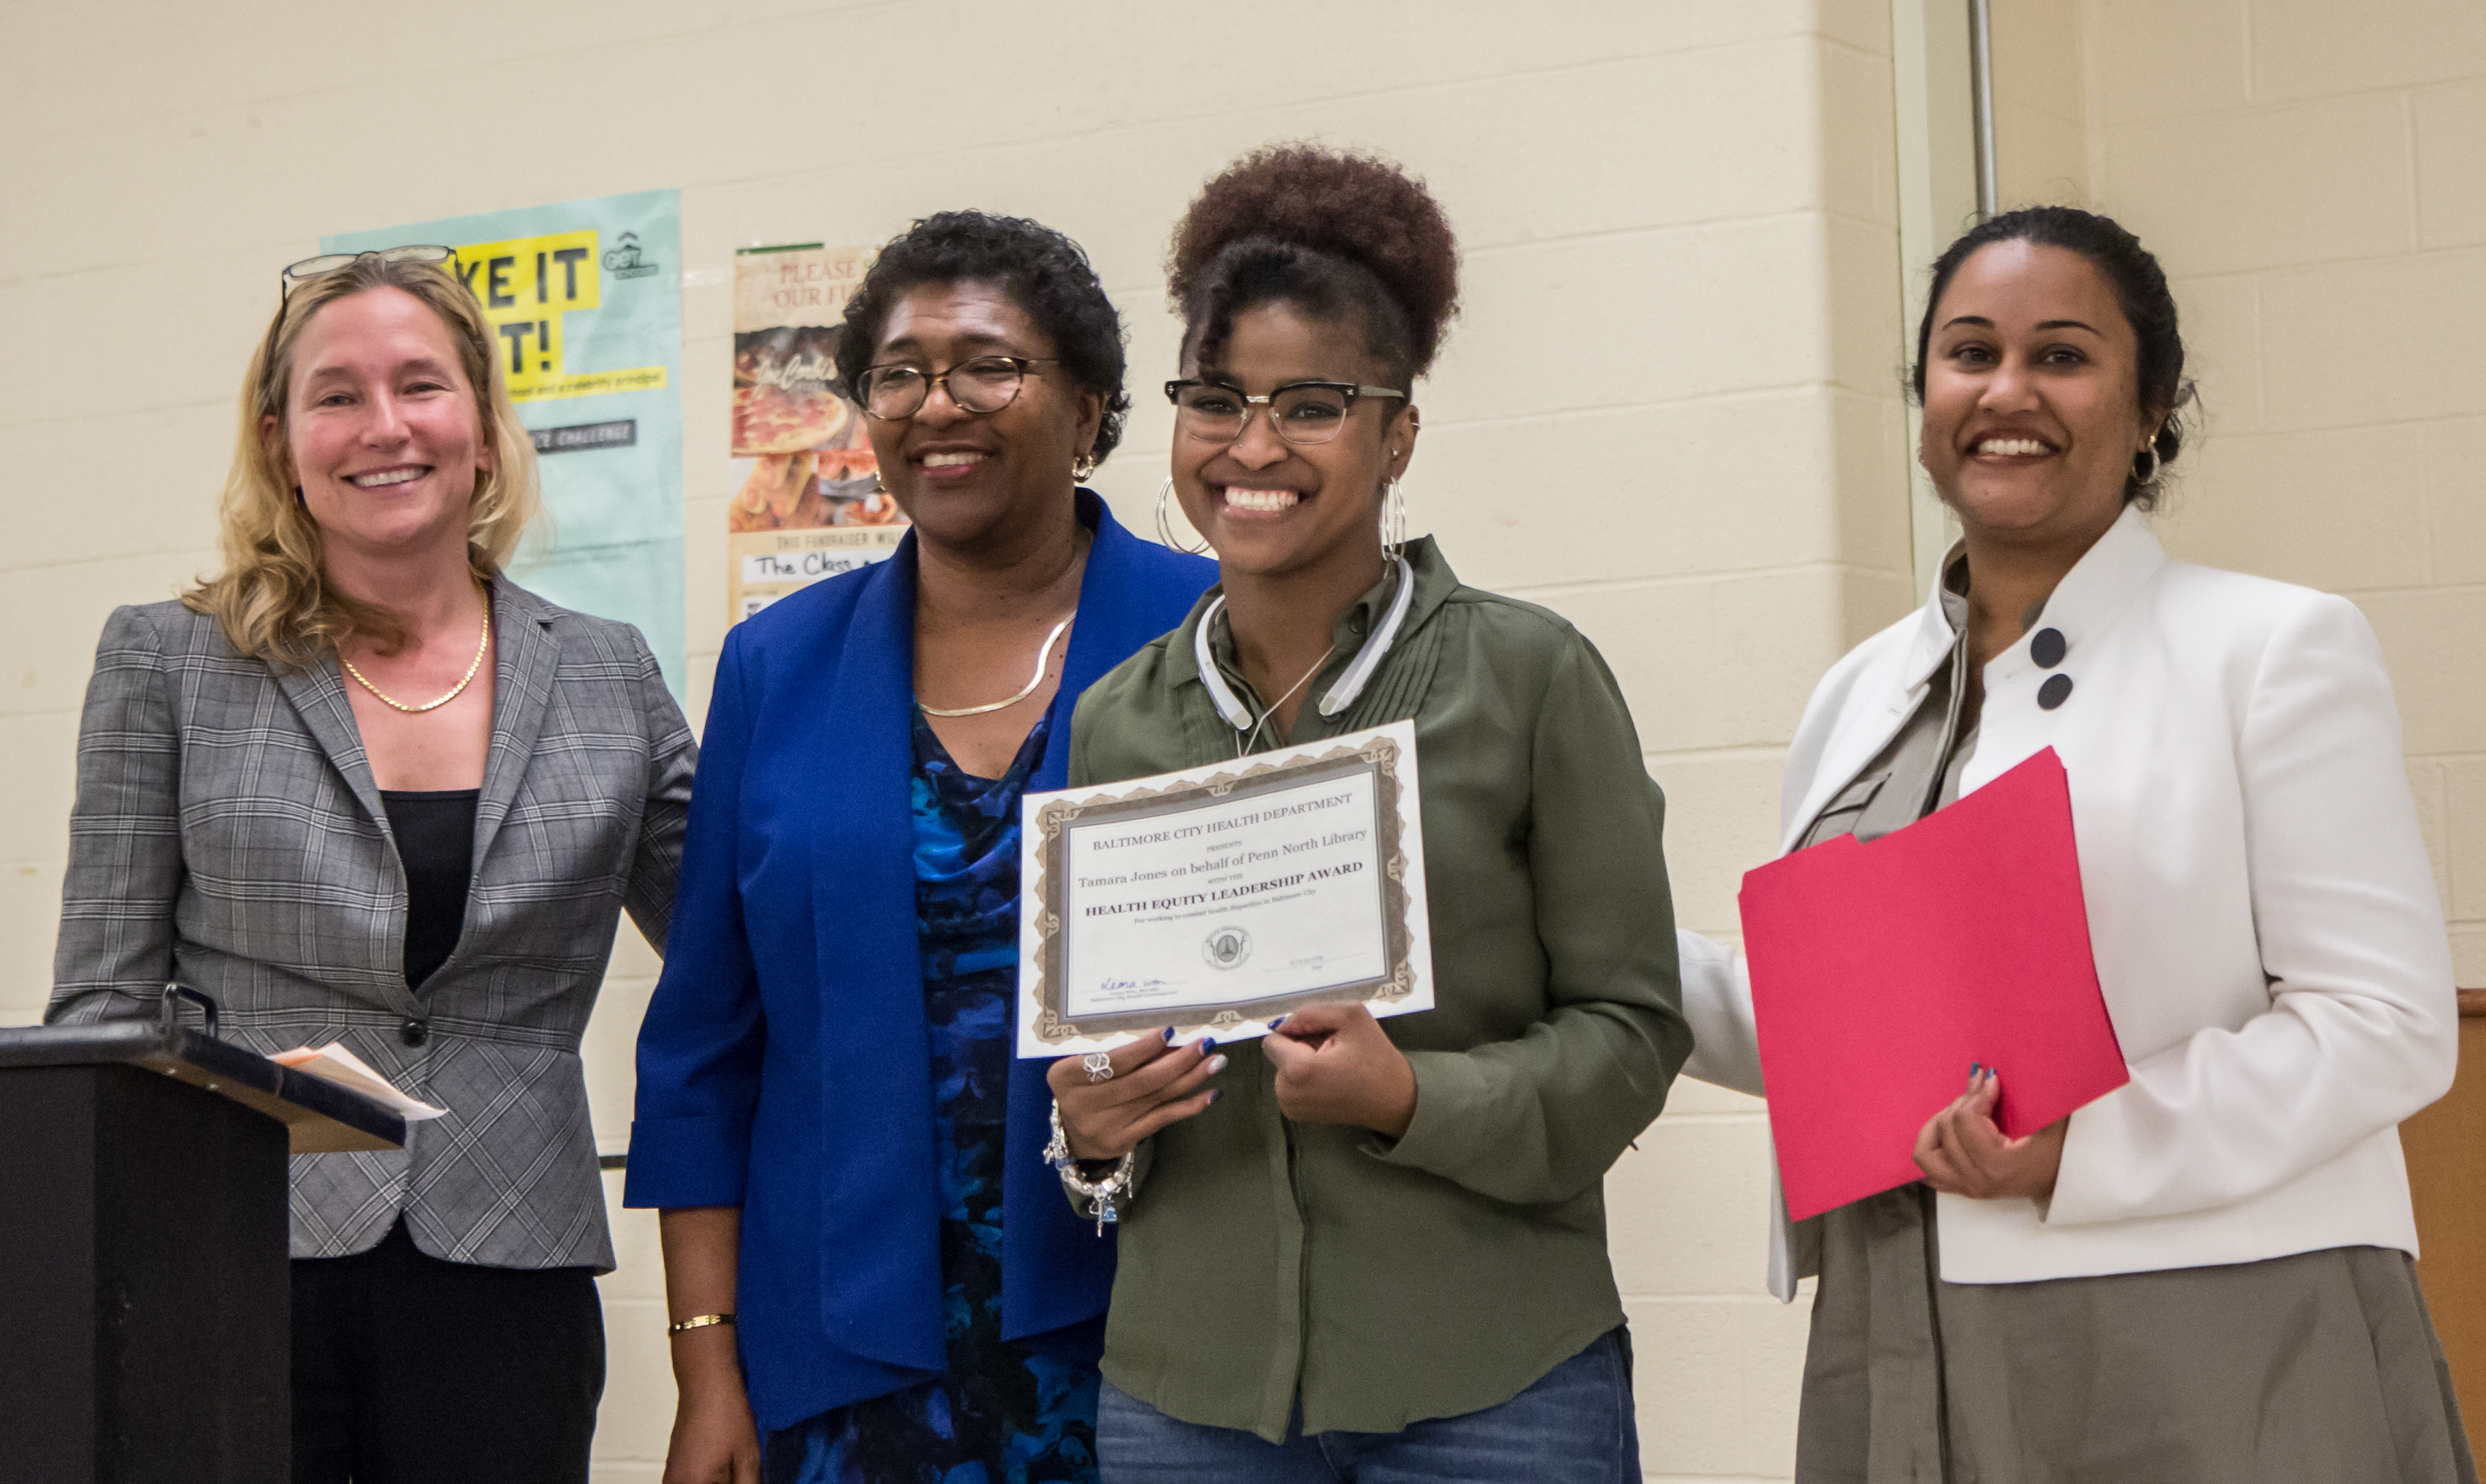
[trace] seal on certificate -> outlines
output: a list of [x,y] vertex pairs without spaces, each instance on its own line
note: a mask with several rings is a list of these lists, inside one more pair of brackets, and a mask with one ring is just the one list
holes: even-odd
[[1248,932],[1240,926],[1229,925],[1217,928],[1204,940],[1202,950],[1204,959],[1214,968],[1221,970],[1232,970],[1242,965],[1250,956],[1253,943]]

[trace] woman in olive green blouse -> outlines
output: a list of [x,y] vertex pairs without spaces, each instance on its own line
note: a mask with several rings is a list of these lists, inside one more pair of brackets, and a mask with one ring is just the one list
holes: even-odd
[[1661,841],[1663,809],[1616,682],[1590,644],[1554,614],[1460,585],[1431,540],[1383,540],[1419,429],[1412,382],[1430,363],[1455,301],[1456,249],[1439,207],[1419,184],[1378,160],[1292,146],[1249,156],[1208,185],[1175,234],[1173,291],[1187,319],[1170,486],[1219,555],[1222,581],[1184,622],[1092,687],[1075,713],[1072,784],[1116,782],[1412,719],[1418,743],[1436,1008],[1380,1023],[1359,1004],[1303,1009],[1257,1043],[1171,1047],[1153,1036],[1115,1054],[1113,1078],[1091,1084],[1073,1058],[1050,1074],[1072,1155],[1087,1161],[1144,1154],[1143,1177],[1124,1206],[1097,1434],[1104,1479],[1114,1481],[1457,1480],[1638,1481],[1626,1333],[1606,1249],[1602,1175],[1657,1113],[1688,1050]]

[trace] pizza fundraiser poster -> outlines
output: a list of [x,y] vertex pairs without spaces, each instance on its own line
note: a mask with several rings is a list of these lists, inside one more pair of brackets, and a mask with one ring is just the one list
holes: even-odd
[[322,253],[358,252],[407,244],[450,245],[497,337],[511,398],[538,449],[552,544],[523,546],[511,568],[517,582],[562,607],[634,623],[649,645],[677,701],[686,700],[681,426],[679,400],[681,263],[677,192],[657,190],[322,236]]
[[734,493],[728,503],[730,621],[737,621],[809,584],[890,557],[904,534],[904,516],[878,487],[877,467],[859,409],[836,392],[834,359],[845,304],[870,262],[870,249],[800,245],[741,250],[736,257],[732,447]]

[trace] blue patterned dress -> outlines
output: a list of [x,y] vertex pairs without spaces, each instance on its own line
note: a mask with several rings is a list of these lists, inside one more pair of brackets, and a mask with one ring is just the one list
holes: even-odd
[[831,1411],[766,1437],[764,1478],[770,1484],[1089,1484],[1097,1478],[1093,1443],[1098,1379],[1092,1366],[1001,1339],[1001,1218],[1005,1123],[1016,981],[1021,796],[1044,755],[1050,717],[1036,726],[1003,779],[969,776],[953,761],[919,709],[914,717],[911,798],[920,942],[936,1110],[936,1144],[944,1207],[940,1227],[949,1366],[946,1374],[889,1394]]

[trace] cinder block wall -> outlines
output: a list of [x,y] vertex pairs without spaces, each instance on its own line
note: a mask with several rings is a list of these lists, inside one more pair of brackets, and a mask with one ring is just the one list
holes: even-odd
[[[1671,813],[1669,849],[1685,923],[1731,936],[1736,877],[1772,851],[1781,748],[1820,669],[1911,604],[1899,286],[1895,242],[1889,17],[1884,0],[1357,5],[1322,13],[1324,30],[1172,20],[1162,8],[1093,0],[1031,10],[965,4],[479,5],[304,16],[262,0],[206,8],[124,2],[0,12],[0,629],[14,640],[0,717],[0,1022],[34,1019],[47,985],[78,700],[109,608],[162,597],[207,565],[240,367],[273,305],[275,270],[330,232],[669,184],[683,188],[690,637],[696,720],[724,625],[724,462],[732,249],[761,242],[878,240],[922,212],[963,204],[1039,216],[1088,244],[1132,328],[1134,386],[1162,378],[1173,353],[1158,267],[1168,226],[1201,178],[1253,144],[1304,135],[1388,150],[1432,179],[1468,246],[1468,314],[1423,400],[1429,436],[1407,483],[1415,511],[1470,581],[1543,600],[1580,621],[1621,675]],[[2466,984],[2486,984],[2485,398],[2475,361],[2486,275],[2486,16],[2454,0],[1996,0],[2006,200],[2093,198],[2134,224],[2176,274],[2203,386],[2209,433],[2162,527],[2179,553],[2352,592],[2374,618],[2391,659]],[[1690,1084],[1611,1179],[1616,1252],[1638,1335],[1644,1455],[1652,1479],[1785,1478],[1806,1315],[1761,1297],[1761,1138],[1756,1105]],[[622,1268],[604,1281],[613,1350],[598,1480],[654,1481],[671,1415],[652,1220],[616,1211]],[[617,1146],[628,1124],[630,1041],[656,962],[626,930],[587,1048],[598,1130]],[[1145,526],[1170,427],[1161,403],[1142,395],[1127,445],[1099,480],[1121,515]]]
[[2003,202],[2084,202],[2119,218],[2159,255],[2173,284],[2199,390],[2195,434],[2159,528],[2174,555],[2342,592],[2358,602],[2377,630],[2396,685],[2412,779],[2451,927],[2458,982],[2486,988],[2486,9],[2469,0],[1995,0]]
[[[157,2],[11,8],[1,20],[0,463],[12,488],[0,546],[0,630],[13,638],[0,711],[0,1020],[33,1020],[47,989],[78,704],[102,618],[115,604],[162,598],[212,563],[212,504],[231,447],[237,375],[274,303],[277,269],[331,232],[670,184],[682,188],[690,646],[696,717],[724,627],[725,435],[732,250],[789,240],[878,241],[923,212],[962,204],[1038,216],[1086,243],[1132,327],[1133,384],[1146,390],[1173,366],[1160,263],[1170,223],[1203,177],[1247,147],[1305,135],[1387,150],[1432,180],[1467,247],[1467,314],[1423,399],[1429,436],[1408,481],[1413,509],[1470,581],[1543,600],[1577,618],[1615,663],[1673,811],[1671,856],[1687,923],[1731,931],[1736,874],[1770,852],[1780,750],[1819,670],[1909,603],[1887,11],[1881,0],[1338,6],[1306,26],[1099,1],[1028,9],[963,4],[451,4],[306,16],[263,0],[197,8]],[[1637,1329],[1645,1458],[1653,1478],[1784,1477],[1805,1314],[1762,1298],[1761,1145],[1755,1106],[1692,1086],[1613,1177],[1616,1253]],[[600,1481],[655,1480],[672,1412],[652,1218],[616,1211],[622,1268],[604,1280],[613,1363],[599,1441]],[[631,1038],[656,961],[626,930],[587,1049],[600,1135],[627,1132]],[[1171,420],[1144,390],[1126,445],[1099,481],[1124,519],[1146,528]]]

